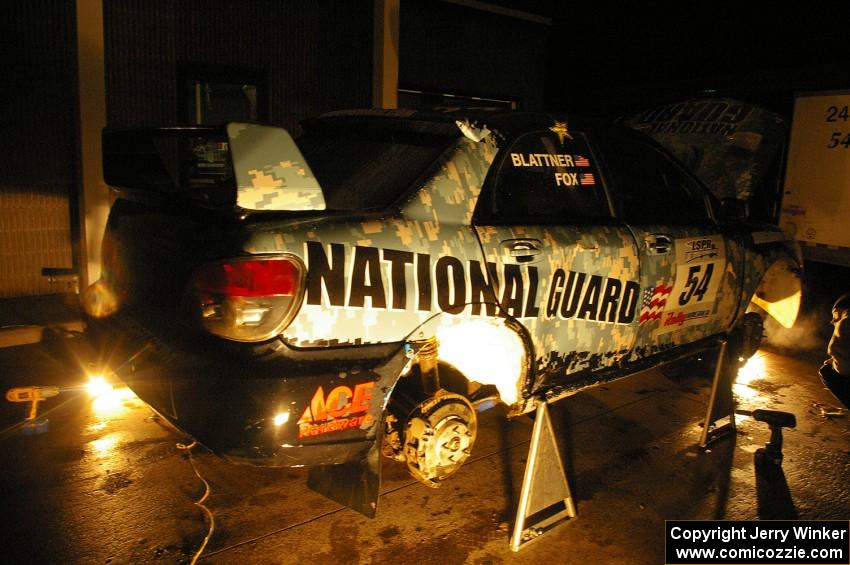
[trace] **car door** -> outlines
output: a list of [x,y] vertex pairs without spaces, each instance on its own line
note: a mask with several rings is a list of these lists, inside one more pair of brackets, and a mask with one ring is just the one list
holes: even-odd
[[712,217],[712,200],[705,189],[661,148],[637,136],[613,133],[593,139],[605,166],[607,184],[617,216],[627,224],[637,242],[641,267],[640,281],[642,290],[636,342],[631,359],[644,357],[724,331],[735,311],[727,305],[734,303],[735,274],[728,264],[727,240]]
[[535,390],[562,383],[570,376],[610,366],[627,356],[636,337],[639,300],[638,253],[632,233],[613,219],[609,200],[602,184],[596,161],[582,132],[569,130],[565,122],[557,122],[550,128],[527,132],[506,143],[494,162],[476,209],[474,222],[485,259],[495,277],[496,296],[500,306],[500,315],[514,317],[529,330],[534,345],[537,377],[534,383]]

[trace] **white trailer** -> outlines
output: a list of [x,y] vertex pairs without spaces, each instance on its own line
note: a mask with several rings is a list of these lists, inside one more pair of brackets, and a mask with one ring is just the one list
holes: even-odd
[[795,102],[783,196],[780,224],[785,231],[799,241],[806,259],[850,267],[850,91],[802,93],[797,95]]

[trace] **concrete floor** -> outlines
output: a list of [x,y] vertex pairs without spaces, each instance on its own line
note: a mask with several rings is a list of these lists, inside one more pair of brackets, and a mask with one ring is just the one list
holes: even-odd
[[[413,481],[402,466],[385,459],[383,488],[376,520],[369,520],[308,490],[305,469],[260,469],[232,465],[197,447],[193,451],[198,470],[213,490],[206,503],[216,524],[202,563],[524,563],[550,562],[654,564],[663,562],[663,525],[665,519],[850,519],[850,417],[823,417],[819,405],[836,403],[817,380],[818,356],[790,356],[761,351],[742,373],[735,390],[741,410],[763,407],[794,412],[798,428],[785,431],[785,460],[781,472],[756,476],[753,453],[769,439],[767,426],[739,416],[737,433],[712,445],[706,453],[696,449],[711,382],[695,374],[670,380],[656,369],[575,395],[551,407],[580,515],[514,554],[508,544],[533,423],[528,416],[506,421],[499,407],[484,413],[472,461],[436,490]],[[93,400],[79,391],[65,392],[43,404],[51,429],[41,435],[24,435],[11,426],[25,415],[25,405],[2,403],[0,413],[0,494],[5,524],[1,530],[4,563],[187,563],[208,532],[203,512],[193,504],[204,492],[185,451],[177,449],[183,437],[157,420],[140,400],[119,393]],[[0,371],[3,387],[28,384],[69,385],[81,379],[67,353],[85,358],[85,340],[77,338],[0,350]]]

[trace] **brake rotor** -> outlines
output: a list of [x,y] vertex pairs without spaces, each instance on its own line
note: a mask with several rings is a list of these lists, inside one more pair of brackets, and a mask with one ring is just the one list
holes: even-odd
[[439,483],[455,473],[469,457],[476,437],[477,423],[475,410],[468,400],[460,395],[441,391],[416,407],[408,421],[405,429],[404,452],[409,471],[414,478],[430,487],[438,487]]

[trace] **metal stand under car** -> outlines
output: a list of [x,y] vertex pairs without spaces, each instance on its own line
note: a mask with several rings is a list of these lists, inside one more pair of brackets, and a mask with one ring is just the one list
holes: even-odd
[[[713,379],[711,392],[699,444],[701,448],[705,448],[708,444],[726,433],[734,431],[736,427],[735,418],[735,405],[732,390],[732,385],[737,373],[732,368],[734,361],[727,358],[727,340],[723,339],[720,343],[718,350]],[[716,422],[728,417],[728,422],[721,426],[717,426]]]
[[576,516],[576,512],[549,414],[548,406],[545,401],[540,401],[537,407],[531,441],[513,533],[511,539],[511,549],[515,552],[528,543],[537,539],[544,533],[562,521]]
[[[563,521],[576,516],[576,511],[549,414],[548,405],[545,401],[538,401],[535,420],[516,518],[510,545],[515,552]],[[735,410],[732,386],[736,373],[732,369],[734,361],[727,358],[727,340],[721,340],[718,348],[711,392],[700,441],[700,447],[704,448],[712,441],[735,429]],[[718,427],[717,422],[728,418],[728,422]]]

